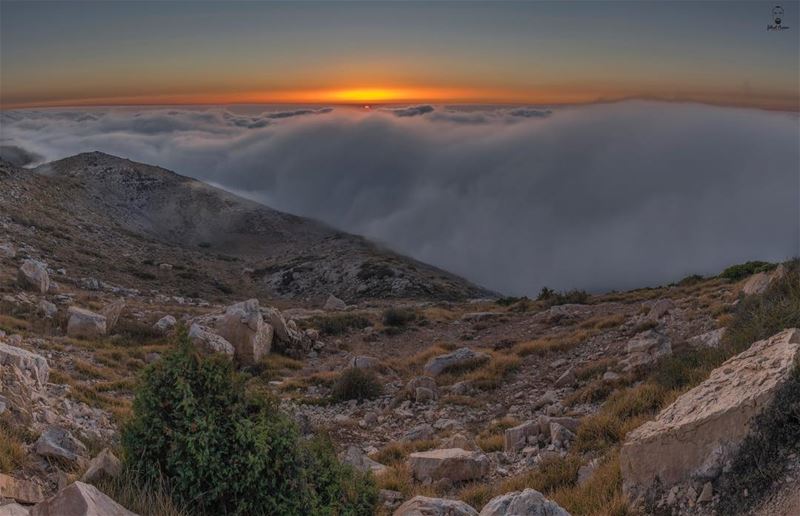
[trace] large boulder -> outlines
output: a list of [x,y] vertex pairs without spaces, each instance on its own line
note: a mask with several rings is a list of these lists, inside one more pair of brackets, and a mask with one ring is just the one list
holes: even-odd
[[75,462],[86,453],[86,448],[84,444],[73,436],[69,431],[64,428],[56,426],[50,426],[44,430],[35,444],[35,450],[37,454],[43,457],[59,459],[69,462]]
[[626,371],[647,366],[653,363],[661,357],[665,355],[671,354],[672,350],[669,338],[660,332],[653,330],[649,330],[638,334],[631,339],[627,344],[627,357],[622,363]]
[[425,364],[424,369],[425,373],[431,376],[436,376],[449,369],[454,368],[471,366],[489,360],[489,354],[474,351],[469,348],[464,347],[447,354],[438,356],[432,358]]
[[529,438],[538,436],[541,431],[541,426],[538,421],[528,421],[514,427],[506,429],[504,433],[504,450],[509,453],[513,453],[521,449],[526,447],[529,442]]
[[69,308],[68,312],[69,316],[67,328],[67,335],[74,338],[78,338],[91,339],[100,337],[107,334],[107,322],[105,316],[85,309],[73,306]]
[[126,305],[126,302],[124,298],[120,298],[115,301],[107,305],[101,310],[101,314],[106,318],[106,330],[109,334],[116,325],[121,314]]
[[363,355],[356,355],[358,356],[353,356],[349,363],[350,368],[365,369],[377,369],[381,367],[381,363],[379,359],[374,357]]
[[402,504],[393,514],[393,516],[478,516],[478,512],[473,508],[462,501],[437,498],[433,498],[422,496],[417,496]]
[[329,295],[323,307],[323,309],[328,311],[345,310],[347,307],[346,303],[342,300],[333,295]]
[[29,509],[24,506],[14,502],[10,503],[7,503],[0,505],[0,516],[29,516]]
[[620,459],[625,491],[633,498],[648,494],[656,482],[663,490],[686,480],[708,481],[716,477],[749,433],[752,420],[773,400],[776,393],[789,377],[800,351],[800,330],[789,329],[754,344],[747,350],[728,360],[710,374],[709,378],[680,397],[661,412],[655,420],[646,423],[629,434],[621,450]]
[[405,397],[417,402],[436,401],[439,397],[439,390],[437,385],[435,379],[429,376],[419,376],[411,379],[407,384],[404,391]]
[[167,334],[173,330],[177,324],[176,318],[171,315],[166,315],[160,319],[154,324],[153,328],[157,331],[162,334]]
[[205,326],[196,323],[191,325],[188,333],[188,337],[192,345],[197,349],[206,353],[220,353],[233,358],[235,351],[233,345],[224,338],[218,335]]
[[420,481],[437,481],[443,479],[456,482],[479,479],[485,477],[489,472],[490,462],[487,456],[480,452],[469,451],[457,448],[451,448],[411,453],[409,457],[408,462],[414,478]]
[[368,471],[376,475],[381,475],[390,468],[371,459],[357,446],[350,446],[341,458],[342,462],[348,464],[361,471],[367,472]]
[[94,484],[106,477],[113,478],[117,477],[121,471],[121,461],[106,447],[96,456],[91,460],[89,466],[81,479],[84,482]]
[[251,299],[246,301],[234,304],[228,307],[218,326],[218,334],[230,342],[235,351],[235,358],[241,365],[256,365],[265,354],[269,353],[273,338],[273,327],[265,322],[260,310],[258,299]]
[[20,479],[1,473],[0,474],[0,498],[5,498],[18,501],[18,502],[27,504],[38,503],[44,499],[41,487],[33,482],[26,480]]
[[134,512],[129,511],[93,486],[80,482],[75,482],[57,493],[52,497],[34,506],[29,516],[136,516]]
[[271,307],[264,308],[264,316],[268,324],[273,327],[275,340],[274,346],[277,350],[294,357],[301,357],[311,349],[313,342],[309,335],[303,332],[299,331],[293,320],[286,321],[281,312],[276,309]]
[[40,385],[47,383],[49,374],[49,367],[46,359],[39,355],[23,349],[0,343],[0,365],[16,366],[19,370],[27,373]]
[[491,499],[482,509],[478,516],[570,516],[568,512],[556,503],[546,498],[539,492],[533,489],[528,488],[521,492],[511,492]]
[[50,280],[46,264],[42,262],[30,259],[26,259],[18,271],[18,283],[24,288],[44,294],[50,289]]

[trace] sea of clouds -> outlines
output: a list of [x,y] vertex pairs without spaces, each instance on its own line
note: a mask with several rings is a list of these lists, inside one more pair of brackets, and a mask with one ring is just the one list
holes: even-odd
[[779,260],[800,255],[800,122],[797,114],[690,104],[633,101],[577,107],[453,108],[423,105],[368,110],[351,108],[163,109],[14,110],[0,113],[0,143],[7,158],[31,165],[94,149],[166,168],[197,178],[284,211],[315,218],[338,228],[369,237],[396,250],[464,276],[477,283],[505,293],[535,295],[542,286],[598,291],[664,284],[691,274],[715,274],[728,265],[752,259]]

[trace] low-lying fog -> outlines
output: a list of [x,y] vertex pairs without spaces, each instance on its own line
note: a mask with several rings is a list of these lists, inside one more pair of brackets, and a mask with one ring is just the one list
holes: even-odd
[[20,110],[0,113],[2,146],[17,146],[14,160],[52,160],[93,149],[163,167],[204,180],[281,210],[318,219],[336,227],[372,238],[396,250],[460,274],[477,283],[505,293],[535,295],[542,286],[596,290],[623,289],[671,282],[693,273],[712,274],[733,263],[754,259],[779,260],[800,254],[800,128],[797,114],[687,104],[636,101],[580,107],[463,109],[425,106],[372,110],[348,108],[152,109]]

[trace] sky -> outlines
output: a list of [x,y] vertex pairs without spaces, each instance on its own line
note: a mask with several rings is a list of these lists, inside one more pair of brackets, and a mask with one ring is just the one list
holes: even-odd
[[766,31],[767,24],[773,23],[771,2],[648,2],[643,1],[539,2],[357,2],[144,2],[0,1],[0,108],[91,105],[309,103],[508,103],[557,105],[635,98],[687,101],[798,111],[798,2],[784,2],[784,23],[790,30]]

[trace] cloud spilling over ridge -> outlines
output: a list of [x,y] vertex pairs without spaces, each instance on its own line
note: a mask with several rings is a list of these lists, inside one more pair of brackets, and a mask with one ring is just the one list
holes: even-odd
[[396,116],[392,113],[339,109],[310,116],[268,117],[269,113],[245,115],[219,110],[10,111],[1,114],[3,145],[16,145],[50,160],[94,149],[165,167],[207,181],[288,212],[317,218],[334,226],[384,242],[396,250],[460,274],[487,287],[513,294],[535,294],[542,286],[604,290],[663,284],[693,273],[714,274],[727,265],[751,259],[779,260],[800,254],[800,192],[797,115],[700,105],[638,101],[552,110],[511,108],[479,110],[438,109],[424,116]]

